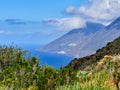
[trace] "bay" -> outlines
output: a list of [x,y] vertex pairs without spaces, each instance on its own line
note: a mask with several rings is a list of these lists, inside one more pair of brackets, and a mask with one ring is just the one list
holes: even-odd
[[68,56],[63,54],[58,54],[45,52],[41,52],[37,50],[36,49],[37,46],[33,45],[32,46],[28,45],[30,46],[26,45],[28,46],[23,46],[21,47],[25,50],[28,50],[32,56],[34,56],[38,58],[39,60],[40,65],[48,65],[56,68],[60,68],[62,66],[63,67],[67,65],[73,58],[72,56]]

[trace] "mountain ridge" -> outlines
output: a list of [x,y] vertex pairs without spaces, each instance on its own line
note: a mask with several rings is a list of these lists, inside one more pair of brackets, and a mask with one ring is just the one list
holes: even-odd
[[83,28],[71,30],[71,31],[59,38],[47,45],[46,45],[39,49],[41,51],[49,52],[54,53],[58,53],[65,54],[76,57],[82,57],[90,55],[95,53],[97,49],[101,48],[107,44],[107,42],[109,42],[113,40],[119,36],[120,36],[120,17],[117,18],[117,19],[107,26],[106,27],[101,24],[97,23],[87,22],[85,27]]
[[[99,29],[100,31],[100,29],[106,27],[104,25],[96,23],[88,22],[87,22],[86,26],[84,28],[74,29],[70,31],[61,37],[46,45],[39,49],[41,51],[49,52],[54,53],[60,53],[58,52],[62,51],[60,52],[65,51],[69,53],[69,51],[82,41],[83,39],[92,34]],[[93,26],[95,28],[96,29],[92,30]],[[71,54],[67,54],[69,55],[74,56]],[[62,54],[66,54],[67,53],[64,53]],[[87,29],[92,29],[90,30]],[[66,49],[67,47],[67,51]]]

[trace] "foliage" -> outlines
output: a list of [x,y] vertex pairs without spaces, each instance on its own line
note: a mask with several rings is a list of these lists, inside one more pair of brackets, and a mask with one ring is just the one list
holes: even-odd
[[[120,56],[104,56],[104,58],[98,62],[98,64],[94,66],[92,65],[89,69],[89,71],[76,71],[72,68],[68,67],[70,68],[61,67],[60,69],[56,69],[50,66],[45,65],[39,66],[39,60],[35,57],[30,56],[28,52],[21,49],[17,47],[9,46],[1,46],[0,49],[0,90],[116,90],[116,85],[117,85],[119,84],[120,78],[119,68],[120,62],[119,58]],[[117,84],[114,82],[116,81],[118,82]],[[111,76],[112,74],[112,78]]]
[[120,82],[120,55],[115,55],[113,56],[109,55],[105,55],[104,58],[99,61],[98,64],[92,67],[92,68],[94,68],[89,71],[78,71],[77,75],[79,78],[79,82],[76,83],[76,82],[72,85],[66,85],[57,87],[57,90],[120,90],[119,84]]
[[0,84],[1,88],[5,86],[5,87],[10,88],[17,90],[22,90],[26,89],[31,90],[54,90],[56,86],[60,86],[68,84],[71,85],[77,80],[76,73],[72,68],[62,68],[62,67],[58,70],[52,67],[44,65],[42,66],[38,66],[40,65],[38,59],[35,57],[31,57],[27,51],[23,51],[23,50],[17,47],[9,46],[1,46],[0,49]]
[[99,69],[100,68],[103,67],[104,69],[108,69],[110,71],[111,77],[112,78],[114,83],[116,86],[117,90],[120,90],[119,84],[120,80],[120,55],[116,55],[112,56],[111,55],[108,55],[104,56],[104,57],[98,64]]
[[105,47],[102,48],[97,50],[96,53],[89,56],[84,57],[76,59],[76,58],[69,63],[66,67],[71,67],[75,69],[76,70],[83,70],[84,69],[85,71],[87,65],[88,66],[92,66],[90,65],[95,64],[100,60],[106,55],[112,55],[119,54],[120,52],[120,37],[119,37],[113,41],[108,43]]
[[92,74],[88,74],[83,77],[81,77],[79,82],[76,83],[76,82],[72,85],[66,85],[59,87],[58,86],[56,90],[116,90],[114,83],[113,83],[109,74],[109,73],[104,72],[106,71],[102,71],[100,72],[96,73],[98,72],[93,72]]

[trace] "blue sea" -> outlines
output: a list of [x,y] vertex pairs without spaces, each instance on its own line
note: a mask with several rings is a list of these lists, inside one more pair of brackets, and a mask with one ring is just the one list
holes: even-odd
[[63,67],[67,65],[68,63],[69,65],[69,62],[74,58],[72,56],[68,56],[63,54],[56,54],[52,53],[42,52],[35,50],[37,47],[38,46],[24,46],[23,49],[26,50],[30,50],[28,51],[32,54],[30,55],[37,57],[39,60],[40,65],[48,65],[56,68],[60,68],[62,66]]

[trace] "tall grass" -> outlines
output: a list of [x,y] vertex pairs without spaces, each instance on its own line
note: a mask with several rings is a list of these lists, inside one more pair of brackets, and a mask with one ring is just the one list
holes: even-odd
[[0,90],[13,90],[12,86],[11,88],[6,86],[5,86],[0,86]]
[[96,73],[94,73],[90,74],[92,73],[85,75],[85,76],[80,78],[79,82],[74,83],[73,85],[69,85],[61,86],[57,87],[56,90],[116,90],[115,86],[112,80],[111,79],[110,75],[108,75],[110,74],[104,71],[103,71]]

